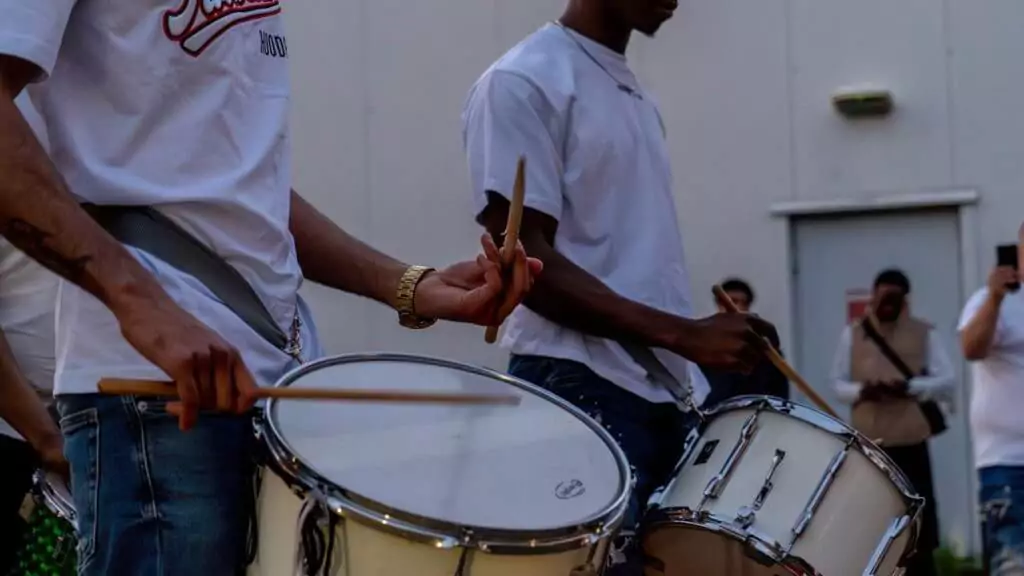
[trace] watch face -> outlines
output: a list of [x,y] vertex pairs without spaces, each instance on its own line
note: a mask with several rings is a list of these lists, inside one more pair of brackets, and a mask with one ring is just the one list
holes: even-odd
[[437,321],[432,319],[424,319],[408,314],[400,314],[399,318],[399,322],[401,326],[412,329],[423,329],[431,326]]

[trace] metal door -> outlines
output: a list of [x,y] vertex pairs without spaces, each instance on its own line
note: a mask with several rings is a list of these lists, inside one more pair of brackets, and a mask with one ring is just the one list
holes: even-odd
[[[837,401],[828,378],[839,335],[847,320],[848,292],[870,289],[875,275],[884,268],[896,267],[907,273],[912,285],[910,304],[913,314],[935,324],[962,383],[963,363],[956,338],[956,323],[962,304],[958,214],[956,208],[819,217],[803,217],[793,220],[793,275],[796,339],[795,358],[802,373],[845,419],[850,410]],[[966,397],[961,386],[957,398],[956,412],[949,417],[949,431],[931,442],[934,476],[943,538],[948,542],[974,550],[974,499],[971,489],[972,463],[969,448]],[[794,398],[803,401],[794,389]]]

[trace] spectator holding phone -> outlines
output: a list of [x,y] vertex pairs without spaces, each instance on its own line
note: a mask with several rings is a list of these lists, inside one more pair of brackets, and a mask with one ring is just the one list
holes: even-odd
[[934,576],[936,572],[932,553],[940,543],[930,458],[927,440],[945,430],[945,418],[939,404],[951,404],[956,379],[948,356],[931,324],[910,315],[908,296],[911,292],[909,278],[899,270],[891,269],[881,272],[875,279],[870,307],[866,315],[847,326],[842,333],[832,372],[833,385],[840,400],[852,405],[852,424],[856,429],[877,442],[903,472],[919,494],[925,499],[922,527],[917,550],[907,566],[906,576]]
[[964,357],[971,362],[973,386],[970,415],[975,462],[979,477],[980,497],[984,523],[983,538],[988,574],[1002,576],[1024,574],[1024,437],[1024,296],[1020,292],[1019,254],[1024,251],[1024,226],[1021,227],[1017,255],[1010,245],[997,249],[997,266],[990,272],[987,284],[970,298],[962,313],[959,329]]

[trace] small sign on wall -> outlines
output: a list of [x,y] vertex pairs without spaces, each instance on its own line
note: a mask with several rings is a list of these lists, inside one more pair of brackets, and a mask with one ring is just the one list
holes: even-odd
[[871,291],[866,289],[851,289],[846,291],[847,318],[847,322],[850,323],[866,315],[871,302]]

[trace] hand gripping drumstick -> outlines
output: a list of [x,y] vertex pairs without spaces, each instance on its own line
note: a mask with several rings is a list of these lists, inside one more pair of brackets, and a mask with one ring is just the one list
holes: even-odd
[[[518,161],[516,174],[505,234],[505,238],[501,250],[501,257],[503,265],[507,265],[513,261],[516,246],[518,242],[519,232],[522,217],[525,192],[525,167],[526,161],[524,156],[520,156]],[[499,326],[489,326],[485,334],[485,341],[490,344],[496,342]]]
[[[766,344],[765,354],[775,367],[821,410],[834,418],[839,419],[838,415],[828,404],[799,374],[772,345],[768,338],[763,338]],[[713,290],[715,296],[730,313],[742,313],[730,297],[720,285],[714,285]]]
[[[361,390],[319,389],[280,387],[257,387],[252,395],[256,398],[270,398],[296,400],[328,400],[360,402],[409,403],[423,403],[461,405],[519,405],[521,400],[518,396],[490,394],[473,394],[450,392],[421,392],[402,390]],[[135,380],[111,378],[100,379],[98,387],[101,394],[151,396],[178,398],[178,392],[174,383],[163,381]]]

